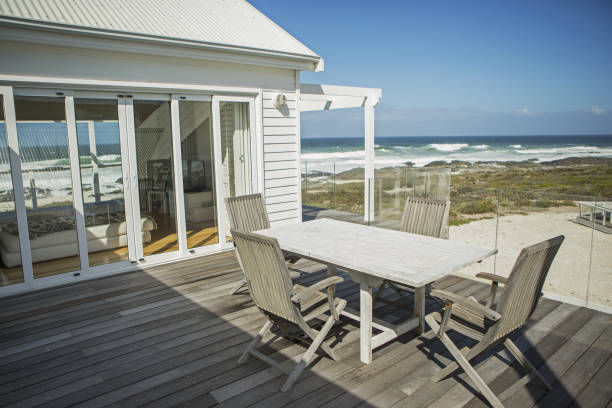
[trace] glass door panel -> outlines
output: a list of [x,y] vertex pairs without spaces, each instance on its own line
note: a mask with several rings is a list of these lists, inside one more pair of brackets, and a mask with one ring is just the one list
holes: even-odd
[[182,168],[187,242],[187,248],[192,249],[218,243],[218,233],[216,195],[214,172],[212,123],[211,114],[211,101],[179,101],[179,106]]
[[[79,270],[80,264],[76,228],[76,219],[73,204],[73,195],[64,98],[32,96],[15,96],[15,110],[17,121],[17,132],[20,149],[25,201],[27,213],[34,278],[39,278]],[[21,264],[20,259],[13,262],[14,266]]]
[[177,226],[176,221],[173,170],[173,158],[170,105],[170,101],[134,100],[133,105],[137,177],[138,181],[138,196],[140,204],[140,222],[142,238],[142,252],[144,256],[177,251],[178,247]]
[[21,259],[20,242],[18,237],[17,222],[14,200],[14,193],[11,173],[11,169],[4,112],[4,106],[3,95],[0,95],[0,253],[1,257],[0,272],[0,286],[7,286],[25,282]]
[[75,109],[80,166],[80,170],[88,252],[90,267],[128,260],[128,225],[126,218],[122,165],[118,103],[116,99],[94,99],[76,98]]
[[[222,172],[220,182],[224,198],[246,195],[254,193],[253,172],[253,163],[255,159],[251,137],[251,118],[250,103],[245,101],[227,101],[219,100],[216,115],[218,119],[218,132],[220,151],[220,168]],[[225,242],[230,241],[229,230],[229,222],[227,213],[224,209]]]
[[228,102],[220,101],[220,122],[224,197],[232,197],[251,194],[253,190],[252,179],[251,142],[249,102]]

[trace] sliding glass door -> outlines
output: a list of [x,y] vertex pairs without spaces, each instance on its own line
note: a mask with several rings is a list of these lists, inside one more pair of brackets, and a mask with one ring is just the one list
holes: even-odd
[[[71,167],[68,139],[68,129],[66,117],[66,106],[64,97],[16,95],[14,99],[18,138],[21,156],[21,165],[32,263],[34,278],[41,278],[81,270],[77,229],[77,221],[74,203],[73,173]],[[7,252],[8,263],[13,266],[21,264],[21,260]]]
[[133,167],[132,171],[136,171],[138,187],[138,216],[135,216],[136,224],[138,246],[137,251],[140,259],[151,256],[178,251],[178,241],[176,215],[176,201],[175,197],[176,187],[174,172],[173,141],[170,105],[170,100],[146,99],[142,97],[133,101],[133,136],[135,158],[132,162]]
[[[19,223],[16,208],[16,201],[20,201],[23,209],[23,197],[18,158],[17,145],[12,92],[10,88],[0,87],[0,262],[0,288],[7,287],[23,286],[26,281],[22,258],[22,248],[24,243],[28,248],[27,230],[25,226],[25,211],[22,211],[22,218]],[[11,119],[11,123],[7,125],[7,117]],[[11,134],[9,134],[9,126],[13,126]]]
[[[217,184],[219,188],[219,199],[220,203],[225,198],[251,194],[257,191],[257,148],[254,138],[253,126],[255,121],[253,105],[255,101],[251,98],[229,97],[213,97],[213,121],[215,133],[216,160],[218,164]],[[223,226],[221,233],[224,242],[230,241],[229,232],[229,223],[227,213],[223,204],[222,208]]]
[[192,254],[204,254],[228,245],[229,225],[223,199],[257,192],[257,144],[254,140],[255,128],[254,98],[200,95],[132,94],[104,92],[16,89],[0,86],[0,293],[4,293],[3,287],[18,286],[35,287],[84,275],[102,274],[137,263],[175,259]]
[[186,248],[192,253],[196,253],[197,249],[211,246],[218,243],[217,199],[216,195],[214,151],[212,120],[212,106],[210,97],[183,96],[178,99],[180,138],[181,171],[183,188],[183,202],[186,237]]
[[120,98],[111,95],[111,98],[78,97],[74,99],[80,169],[81,189],[83,203],[89,266],[94,267],[130,260],[129,245],[131,232],[126,216],[126,207],[121,136],[121,125],[119,119],[119,109],[123,109]]

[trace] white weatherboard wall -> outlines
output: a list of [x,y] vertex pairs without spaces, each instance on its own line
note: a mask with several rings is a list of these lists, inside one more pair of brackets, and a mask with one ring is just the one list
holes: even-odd
[[263,95],[263,102],[262,106],[263,114],[264,192],[269,217],[272,227],[288,223],[294,223],[300,221],[299,194],[299,182],[300,172],[298,166],[298,136],[297,128],[296,101],[297,97],[295,92],[282,92],[287,98],[287,104],[279,109],[274,106],[274,101],[280,91],[264,90]]
[[156,84],[175,84],[179,86],[199,86],[271,89],[280,89],[288,91],[295,91],[295,83],[294,70],[260,66],[158,55],[149,55],[126,52],[95,50],[72,47],[61,47],[0,40],[0,74],[23,77],[68,79],[76,81],[83,80],[97,80],[134,82]]

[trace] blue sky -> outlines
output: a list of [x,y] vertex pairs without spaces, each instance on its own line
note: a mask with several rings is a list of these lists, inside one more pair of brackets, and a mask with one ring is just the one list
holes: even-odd
[[[383,97],[377,109],[377,135],[386,136],[434,135],[549,134],[612,134],[612,1],[409,1],[401,2],[321,1],[313,0],[302,2],[267,0],[252,0],[251,3],[325,59],[325,73],[302,72],[302,82],[362,86],[383,88]],[[361,112],[353,111],[308,113],[302,116],[303,135],[308,136],[360,136]]]

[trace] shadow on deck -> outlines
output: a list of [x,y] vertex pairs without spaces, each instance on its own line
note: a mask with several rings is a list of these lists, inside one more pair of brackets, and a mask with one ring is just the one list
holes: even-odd
[[[0,400],[3,406],[29,406],[62,407],[76,405],[129,407],[212,406],[307,407],[400,406],[404,407],[447,406],[481,407],[485,405],[461,371],[436,384],[427,379],[451,359],[442,346],[429,332],[419,338],[409,333],[373,352],[373,364],[365,366],[359,362],[358,327],[351,321],[344,321],[335,331],[341,362],[319,356],[288,393],[278,392],[286,376],[254,358],[242,365],[236,365],[237,358],[264,322],[264,318],[253,305],[248,294],[229,296],[230,289],[242,276],[232,251],[215,255],[0,300]],[[572,402],[580,406],[606,406],[612,397],[611,374],[612,326],[609,315],[542,298],[532,320],[516,342],[554,385],[554,391],[546,393],[534,382],[520,388],[505,401],[506,406],[569,406]],[[494,391],[500,393],[523,374],[510,356],[500,352],[477,367]],[[480,299],[486,296],[488,289],[484,284],[456,277],[449,277],[437,282],[437,287]],[[302,345],[281,339],[265,347],[263,352],[278,360],[297,356],[305,350]],[[307,285],[325,277],[327,272],[322,265],[302,260],[295,267],[306,273],[300,283]],[[377,303],[374,315],[393,322],[404,320],[411,312]],[[347,278],[337,289],[337,293],[358,309],[359,298],[357,285]],[[459,345],[467,345],[465,337],[454,336]],[[429,302],[428,313],[438,307],[435,302]],[[394,291],[386,294],[397,299]]]

